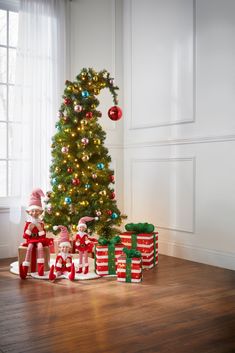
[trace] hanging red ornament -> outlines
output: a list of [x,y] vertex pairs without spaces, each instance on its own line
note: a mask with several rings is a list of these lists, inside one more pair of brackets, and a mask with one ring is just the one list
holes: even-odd
[[110,199],[114,199],[115,197],[115,193],[113,191],[109,196]]
[[115,121],[119,120],[122,116],[122,111],[118,106],[115,106],[111,107],[108,111],[108,115],[111,120]]
[[70,167],[68,167],[67,170],[67,172],[71,174],[73,171],[74,170]]
[[109,217],[112,213],[112,211],[111,210],[107,210],[106,212],[108,216],[109,214]]

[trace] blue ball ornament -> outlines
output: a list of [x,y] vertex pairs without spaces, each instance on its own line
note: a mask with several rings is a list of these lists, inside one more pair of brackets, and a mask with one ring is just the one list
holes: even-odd
[[97,167],[99,170],[103,170],[104,168],[104,164],[103,163],[99,163],[98,162]]
[[54,178],[52,180],[52,185],[56,185],[57,184],[57,180],[58,179]]
[[91,187],[91,184],[85,184],[85,188],[87,189]]
[[118,216],[114,211],[111,216],[111,219],[117,219],[118,217]]
[[65,197],[65,199],[64,199],[66,204],[71,204],[72,201],[70,197]]
[[55,123],[57,124],[55,126],[58,131],[61,131],[61,125],[60,127],[59,123]]
[[84,90],[86,91],[82,91],[82,93],[81,93],[83,98],[86,98],[90,96],[88,95],[90,95],[88,91]]

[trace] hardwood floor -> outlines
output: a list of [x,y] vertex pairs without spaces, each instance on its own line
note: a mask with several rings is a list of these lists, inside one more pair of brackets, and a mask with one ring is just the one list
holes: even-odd
[[235,271],[222,269],[161,255],[158,267],[148,271],[144,271],[144,278],[142,284],[125,284],[117,282],[115,278],[105,278],[87,281],[81,281],[71,282],[65,279],[53,283],[32,279],[20,280],[18,276],[9,272],[9,265],[14,259],[0,260],[0,353],[140,353],[235,353]]

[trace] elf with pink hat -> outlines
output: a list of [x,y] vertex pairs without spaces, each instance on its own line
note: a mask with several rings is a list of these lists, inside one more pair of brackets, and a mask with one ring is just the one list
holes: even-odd
[[37,255],[38,273],[39,277],[44,275],[44,254],[43,247],[50,245],[52,239],[46,238],[46,233],[44,228],[44,224],[40,216],[42,215],[43,211],[41,199],[44,195],[43,191],[38,188],[33,190],[30,196],[28,208],[25,210],[28,214],[28,218],[25,224],[23,238],[26,239],[26,243],[22,244],[23,246],[27,246],[26,256],[25,259],[21,265],[19,270],[21,279],[25,279],[28,273],[29,268],[32,255],[33,248],[36,247],[37,249]]
[[60,240],[59,245],[60,251],[56,257],[55,266],[53,264],[51,267],[49,275],[49,280],[53,281],[60,276],[63,275],[67,276],[71,281],[73,281],[75,277],[75,269],[74,264],[72,261],[72,257],[70,253],[71,248],[71,244],[69,240],[69,236],[68,231],[66,227],[62,225],[58,225],[60,226],[54,226],[53,229],[55,230],[60,229]]
[[87,227],[86,222],[99,219],[97,217],[93,218],[94,217],[82,217],[79,221],[77,227],[78,231],[76,235],[75,242],[75,250],[78,251],[79,255],[79,268],[77,272],[78,273],[82,273],[83,263],[83,257],[84,259],[84,274],[87,274],[89,271],[88,256],[88,252],[90,241],[87,232],[86,233]]

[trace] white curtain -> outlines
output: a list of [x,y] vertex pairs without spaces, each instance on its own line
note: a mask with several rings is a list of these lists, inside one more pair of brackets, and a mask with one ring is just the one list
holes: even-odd
[[17,161],[13,165],[11,190],[13,195],[20,195],[20,206],[27,205],[29,195],[33,188],[40,187],[44,192],[50,189],[49,178],[49,169],[51,161],[51,139],[54,133],[54,128],[61,97],[63,93],[64,82],[68,77],[67,67],[69,50],[66,32],[69,2],[65,0],[20,0],[19,25],[18,48],[16,62],[16,97],[14,118],[16,123],[12,135],[12,152]]

